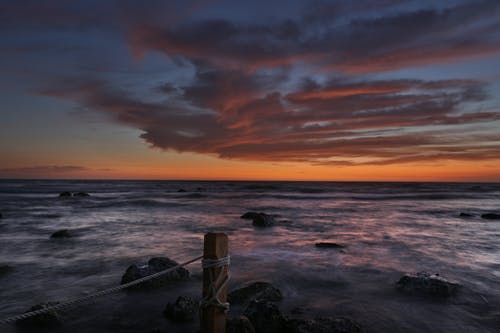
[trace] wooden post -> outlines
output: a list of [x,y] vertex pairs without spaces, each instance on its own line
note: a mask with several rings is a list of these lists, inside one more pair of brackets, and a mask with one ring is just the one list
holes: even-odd
[[[224,310],[218,307],[212,306],[201,308],[202,312],[201,323],[201,332],[206,333],[226,333],[226,314]],[[228,256],[228,238],[226,234],[222,233],[207,233],[204,237],[204,259],[219,259]],[[220,271],[223,270],[223,278],[220,280],[224,281],[228,273],[228,266],[223,267],[204,269],[203,274],[203,298],[209,293],[210,277],[210,270],[213,270],[213,278],[217,277]],[[227,302],[227,285],[221,292],[219,298],[221,302]]]

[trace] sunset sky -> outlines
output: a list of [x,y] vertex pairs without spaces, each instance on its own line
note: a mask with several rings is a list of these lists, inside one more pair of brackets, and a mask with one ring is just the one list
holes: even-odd
[[0,1],[0,178],[236,179],[446,181],[500,181],[500,1],[413,1],[391,0],[369,1],[130,1],[126,0],[44,1]]

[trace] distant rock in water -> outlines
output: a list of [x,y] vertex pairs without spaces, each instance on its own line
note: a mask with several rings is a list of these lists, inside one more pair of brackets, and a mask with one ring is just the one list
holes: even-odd
[[[125,284],[141,278],[167,269],[178,265],[178,263],[166,257],[157,257],[149,260],[147,264],[143,265],[139,265],[135,264],[128,267],[121,280],[121,284]],[[132,289],[148,289],[161,287],[175,281],[187,280],[190,275],[189,271],[183,267],[179,267],[173,271],[129,288]]]
[[59,197],[89,197],[90,195],[89,193],[85,192],[78,192],[72,193],[68,191],[64,191],[66,192],[61,192],[59,195]]
[[175,303],[168,303],[163,313],[165,317],[173,321],[178,322],[185,322],[192,321],[195,317],[198,307],[194,300],[192,298],[185,296],[179,296]]
[[269,227],[274,225],[275,221],[274,216],[263,213],[251,212],[247,212],[240,217],[243,219],[249,219],[253,220],[252,224],[257,227]]
[[184,189],[178,189],[178,191],[176,192],[183,193],[187,191]]
[[333,248],[340,249],[345,248],[345,246],[337,243],[329,242],[319,242],[314,245],[318,248]]
[[72,235],[68,229],[61,229],[63,230],[59,230],[51,234],[50,238],[68,238],[72,237]]
[[420,272],[415,274],[406,274],[398,281],[396,285],[399,290],[410,293],[431,295],[433,296],[446,297],[454,295],[460,287],[458,283],[449,281],[441,277],[437,274],[431,274],[427,272]]
[[233,317],[229,317],[226,322],[226,333],[255,333],[255,329],[250,321],[246,316],[240,315],[241,316]]
[[283,297],[281,291],[277,288],[271,284],[266,282],[254,282],[243,287],[230,292],[228,295],[228,299],[229,303],[244,303],[252,301],[250,300],[269,301],[281,301]]
[[500,214],[492,213],[485,213],[487,214],[483,214],[482,213],[481,218],[485,219],[496,220],[500,220]]
[[193,199],[197,199],[206,198],[206,195],[199,193],[192,193],[188,194],[179,196],[179,198]]
[[473,217],[473,215],[468,213],[461,212],[459,215],[459,217],[463,217],[467,218],[469,217]]
[[[61,319],[56,311],[51,311],[34,316],[24,319],[20,319],[16,321],[16,325],[23,328],[32,329],[47,329],[56,328],[62,325]],[[59,302],[49,302],[47,303],[41,303],[34,306],[30,308],[27,312],[39,310],[52,306],[59,304]]]
[[89,197],[90,195],[89,193],[85,192],[77,192],[73,194],[73,196],[78,197]]
[[287,324],[288,328],[287,332],[294,333],[361,333],[363,332],[360,325],[348,318],[341,317],[339,318],[327,318],[305,319],[293,319],[289,320]]
[[0,213],[0,219],[4,218],[3,217],[2,213]]
[[244,312],[244,314],[250,321],[256,332],[263,333],[288,332],[287,325],[287,321],[285,317],[281,312],[276,304],[270,302],[264,301],[260,301],[252,300],[249,305]]
[[4,275],[8,274],[12,269],[12,267],[8,265],[0,265],[0,277],[2,277]]

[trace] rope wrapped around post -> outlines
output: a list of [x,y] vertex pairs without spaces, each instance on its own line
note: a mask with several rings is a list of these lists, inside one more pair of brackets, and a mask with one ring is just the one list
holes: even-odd
[[201,333],[226,333],[226,314],[229,309],[229,304],[227,301],[227,287],[229,279],[228,269],[230,261],[228,253],[228,238],[226,234],[222,233],[207,233],[204,238],[204,253],[202,262],[203,274],[203,289],[202,298],[200,305]]

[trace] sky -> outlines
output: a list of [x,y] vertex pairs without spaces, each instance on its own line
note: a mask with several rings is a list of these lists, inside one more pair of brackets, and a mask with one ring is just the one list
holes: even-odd
[[414,1],[392,0],[366,1],[240,1],[230,0],[168,1],[92,0],[78,1],[0,0],[0,178],[123,179],[194,179],[386,181],[500,181],[500,1]]

